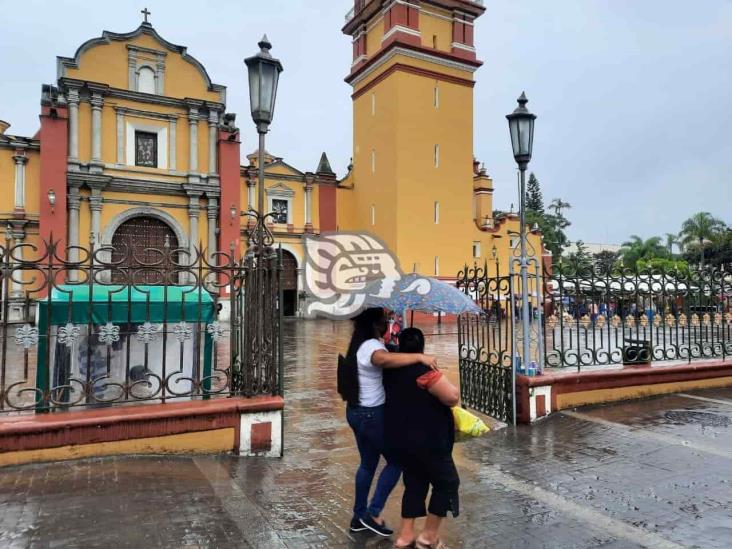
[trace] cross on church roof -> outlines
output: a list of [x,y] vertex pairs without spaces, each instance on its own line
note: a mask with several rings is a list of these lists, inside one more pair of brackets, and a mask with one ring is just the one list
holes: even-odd
[[152,14],[151,13],[146,7],[140,12],[144,15],[144,23],[148,23],[148,16]]

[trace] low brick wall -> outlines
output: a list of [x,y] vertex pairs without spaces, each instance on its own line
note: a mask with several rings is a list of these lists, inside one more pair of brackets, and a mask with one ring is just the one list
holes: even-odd
[[281,419],[284,403],[282,397],[266,397],[250,398],[225,398],[209,400],[130,406],[18,416],[0,417],[0,466],[26,463],[123,454],[213,453],[233,452],[243,455],[281,456],[282,447]]
[[718,360],[716,361],[698,361],[683,365],[629,367],[619,370],[613,370],[566,373],[548,373],[540,376],[530,377],[519,375],[517,379],[517,420],[521,423],[529,423],[559,410],[585,405],[625,400],[702,388],[732,386],[732,360]]

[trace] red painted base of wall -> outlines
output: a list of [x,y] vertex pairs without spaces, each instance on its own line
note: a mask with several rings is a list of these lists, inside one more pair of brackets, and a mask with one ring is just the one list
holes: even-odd
[[227,428],[235,428],[235,445],[232,451],[239,446],[240,414],[267,411],[283,410],[285,401],[280,397],[257,397],[253,398],[225,398],[209,400],[146,405],[20,416],[0,418],[0,454],[4,452],[53,448],[65,446],[157,437]]
[[[608,402],[674,392],[674,385],[697,383],[701,386],[708,382],[729,380],[732,387],[732,360],[718,360],[693,362],[689,364],[670,366],[639,366],[617,370],[564,373],[549,373],[536,377],[517,376],[517,419],[519,423],[527,423],[546,414],[566,408],[573,407],[569,403],[578,400],[571,395],[595,392],[596,402]],[[550,388],[550,401],[546,402],[546,396],[537,394],[540,388]],[[531,417],[530,408],[530,400],[535,397],[535,417]],[[634,387],[636,396],[628,396],[634,393],[629,389]]]

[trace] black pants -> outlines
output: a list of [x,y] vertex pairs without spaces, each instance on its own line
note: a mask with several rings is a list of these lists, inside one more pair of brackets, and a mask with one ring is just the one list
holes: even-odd
[[[459,515],[459,503],[458,490],[460,482],[456,468],[450,453],[438,452],[427,450],[408,450],[399,452],[399,461],[403,468],[403,479],[405,488],[402,500],[402,518],[415,518],[422,517],[429,513],[444,518],[449,510],[454,518]],[[433,486],[428,509],[425,504],[430,486]]]

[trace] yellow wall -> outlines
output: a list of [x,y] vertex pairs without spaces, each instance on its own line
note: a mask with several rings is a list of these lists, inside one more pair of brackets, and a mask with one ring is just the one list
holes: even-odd
[[[430,8],[429,13],[421,12],[420,15],[419,24],[422,37],[422,45],[427,48],[433,48],[433,37],[436,37],[437,43],[437,49],[443,51],[451,51],[452,37],[452,15],[447,11]],[[447,20],[431,15],[432,13],[451,18]]]
[[108,44],[96,45],[81,54],[78,69],[66,69],[66,76],[75,79],[104,83],[119,89],[128,89],[128,44],[166,52],[165,62],[166,66],[165,72],[164,95],[179,98],[193,97],[216,102],[220,101],[219,93],[209,91],[204,78],[196,67],[178,54],[170,51],[152,37],[145,34],[128,41],[112,41]]

